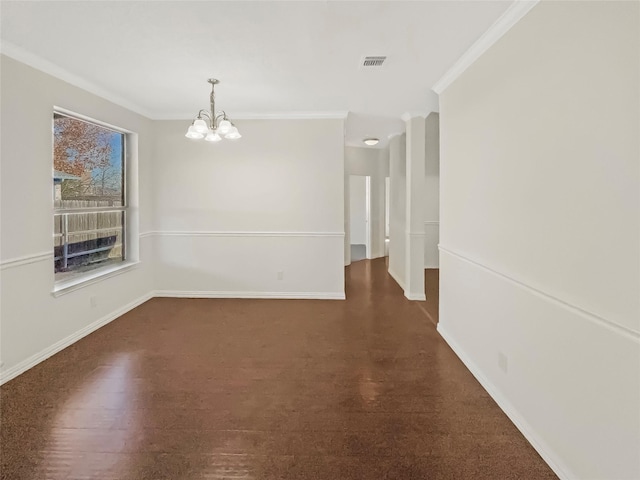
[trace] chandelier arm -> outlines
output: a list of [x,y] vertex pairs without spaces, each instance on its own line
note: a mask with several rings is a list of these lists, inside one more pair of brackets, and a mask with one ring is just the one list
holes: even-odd
[[198,114],[197,118],[205,117],[208,120],[209,126],[211,130],[215,130],[215,120],[211,113],[206,110],[202,109],[198,112]]

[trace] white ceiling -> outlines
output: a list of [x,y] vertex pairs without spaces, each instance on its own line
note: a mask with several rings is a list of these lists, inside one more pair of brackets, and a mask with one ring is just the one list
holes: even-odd
[[[347,144],[359,145],[363,136],[378,136],[383,147],[388,136],[403,130],[402,113],[438,111],[438,96],[430,88],[510,5],[512,1],[225,1],[180,1],[1,1],[1,35],[3,49],[53,63],[57,69],[77,78],[153,119],[188,118],[208,106],[209,76],[222,80],[216,90],[217,106],[226,110],[231,117],[288,114],[306,115],[333,112],[352,112],[347,122]],[[364,55],[385,55],[389,57],[381,69],[359,67]]]

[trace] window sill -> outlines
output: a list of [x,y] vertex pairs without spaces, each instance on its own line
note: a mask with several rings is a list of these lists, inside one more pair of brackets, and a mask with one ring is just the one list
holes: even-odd
[[69,293],[123,273],[127,272],[137,267],[140,263],[140,261],[130,261],[119,265],[96,270],[69,280],[60,281],[55,283],[52,295],[56,297]]

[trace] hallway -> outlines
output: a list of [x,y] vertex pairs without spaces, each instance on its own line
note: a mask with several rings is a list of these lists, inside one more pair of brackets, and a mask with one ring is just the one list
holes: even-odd
[[451,351],[416,302],[409,302],[386,271],[384,259],[357,262],[346,269],[347,301],[204,299],[153,299],[1,387],[1,479],[198,479],[202,478],[303,479],[538,479],[557,478]]

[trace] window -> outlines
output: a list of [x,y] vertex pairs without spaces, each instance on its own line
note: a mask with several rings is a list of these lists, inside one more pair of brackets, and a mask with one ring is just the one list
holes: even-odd
[[125,165],[126,136],[124,132],[64,113],[54,112],[53,123],[54,246],[54,269],[56,282],[81,278],[86,273],[105,267],[118,265],[125,261],[127,252],[126,237],[127,213]]

